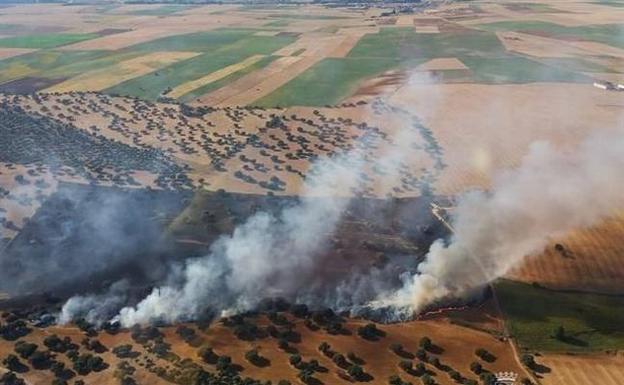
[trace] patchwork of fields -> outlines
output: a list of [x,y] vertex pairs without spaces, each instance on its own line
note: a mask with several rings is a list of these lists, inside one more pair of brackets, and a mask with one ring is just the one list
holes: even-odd
[[[603,2],[591,8],[592,16],[579,21],[586,7],[558,4],[455,5],[440,8],[423,15],[380,16],[365,10],[344,10],[336,8],[285,6],[110,6],[43,8],[26,24],[20,24],[22,10],[17,6],[10,25],[6,17],[0,17],[0,91],[21,92],[99,91],[154,100],[166,98],[185,102],[256,105],[267,107],[302,105],[313,106],[334,105],[356,95],[372,95],[400,87],[386,80],[388,75],[405,77],[414,72],[424,72],[443,83],[512,84],[541,83],[590,83],[621,73],[624,59],[623,24],[612,22],[614,13],[624,12],[615,2]],[[422,63],[440,59],[457,60],[463,69],[423,69]],[[63,23],[53,23],[44,11],[73,21],[73,29]],[[547,56],[539,48],[548,45]],[[5,13],[11,15],[11,6]]]

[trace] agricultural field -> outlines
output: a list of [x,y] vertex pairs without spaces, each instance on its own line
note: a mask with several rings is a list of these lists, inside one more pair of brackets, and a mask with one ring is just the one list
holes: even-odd
[[619,385],[624,374],[624,204],[621,200],[621,152],[612,149],[622,139],[624,72],[624,2],[620,0],[565,1],[551,0],[494,2],[474,0],[392,4],[206,4],[45,3],[0,5],[0,229],[0,385],[168,384],[327,385],[366,383],[373,385],[490,385],[496,371],[515,371],[520,385]]
[[[616,351],[621,347],[624,334],[622,323],[624,300],[621,296],[614,296],[573,292],[562,292],[550,291],[537,285],[524,284],[510,281],[501,281],[495,287],[496,292],[511,333],[515,336],[521,348],[543,352],[608,351]],[[560,339],[556,337],[556,331],[559,326],[563,327],[564,332]]]
[[[619,9],[594,2],[595,23],[589,17],[583,23],[578,20],[581,6],[539,3],[511,3],[500,6],[474,4],[463,8],[459,5],[428,11],[426,15],[378,16],[369,17],[367,12],[311,7],[302,13],[298,6],[266,7],[205,6],[199,7],[170,5],[114,7],[68,7],[54,9],[54,15],[62,14],[77,26],[72,29],[59,25],[53,27],[43,9],[28,24],[20,25],[23,10],[19,6],[11,24],[0,24],[0,48],[5,50],[5,59],[0,61],[0,90],[22,91],[55,90],[49,86],[63,82],[65,88],[83,81],[86,72],[96,71],[99,76],[122,80],[106,88],[91,88],[108,93],[152,99],[169,98],[187,102],[269,106],[320,106],[338,104],[351,96],[362,94],[361,87],[393,73],[407,74],[417,70],[422,63],[443,58],[456,58],[466,67],[465,71],[437,70],[428,72],[444,83],[507,84],[551,83],[573,83],[588,84],[620,72],[623,60],[622,25],[611,21]],[[149,67],[152,71],[129,71],[120,79],[119,72],[124,61],[155,52],[166,54],[180,51],[197,54],[182,60]],[[303,57],[301,62],[294,60],[282,63],[281,57]],[[547,44],[549,57],[544,57],[538,50]],[[611,12],[606,22],[600,19],[607,11]],[[264,60],[254,62],[255,55],[264,55]],[[156,29],[151,20],[155,20],[161,27]],[[178,88],[171,96],[167,91]]]

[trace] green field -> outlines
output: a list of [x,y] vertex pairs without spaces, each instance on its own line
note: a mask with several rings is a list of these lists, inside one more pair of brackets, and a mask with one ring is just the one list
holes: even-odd
[[70,44],[85,40],[93,39],[99,37],[99,35],[94,33],[77,33],[75,34],[60,33],[56,34],[41,34],[21,36],[8,37],[0,39],[0,47],[11,48],[24,48],[39,49],[52,48]]
[[79,63],[88,63],[99,59],[104,60],[108,53],[104,51],[71,51],[63,52],[51,50],[43,50],[0,61],[0,83],[2,83],[28,76],[39,76],[53,78],[62,78],[69,74],[62,71],[64,66],[75,66]]
[[176,51],[205,52],[214,50],[236,42],[253,34],[256,30],[240,29],[220,29],[212,31],[202,32],[171,36],[150,41],[132,46],[131,49],[141,51]]
[[[199,56],[177,63],[155,72],[129,80],[106,90],[110,93],[135,96],[147,99],[155,100],[166,90],[195,79],[225,67],[239,62],[250,56],[258,54],[268,55],[288,44],[292,43],[296,39],[291,36],[253,36],[253,30],[221,30],[207,33],[178,36],[159,40],[162,44],[152,42],[133,47],[134,49],[143,51],[148,50],[160,51],[165,50],[173,44],[179,43],[187,49],[178,49],[184,51],[207,52]],[[199,35],[204,36],[203,40]]]
[[363,59],[373,57],[405,59],[413,59],[451,57],[466,54],[485,57],[502,57],[507,55],[504,47],[493,33],[471,30],[459,33],[420,34],[415,32],[413,28],[407,27],[403,28],[382,28],[378,34],[366,34],[349,53],[347,57]]
[[[624,348],[624,297],[579,293],[570,293],[554,291],[518,282],[503,280],[495,284],[495,290],[508,324],[510,331],[522,348],[543,351],[592,351]],[[552,337],[555,329],[563,325],[566,337],[563,342]]]
[[355,91],[361,81],[392,69],[406,69],[413,68],[432,58],[441,57],[450,57],[468,53],[491,57],[503,57],[507,55],[502,45],[493,33],[477,31],[463,34],[418,34],[411,28],[396,28],[390,27],[381,29],[379,33],[365,35],[348,54],[346,58],[328,58],[321,61],[279,89],[254,103],[263,106],[277,106],[304,105],[315,106],[339,103],[343,99],[349,96]]
[[530,33],[544,35],[558,39],[568,39],[599,42],[616,47],[624,48],[624,24],[615,24],[593,25],[579,26],[569,27],[547,22],[537,21],[503,21],[479,25],[478,28],[488,31],[513,31],[531,34]]
[[480,83],[495,84],[521,84],[535,82],[583,82],[587,83],[593,80],[589,77],[582,74],[567,70],[555,65],[551,66],[547,65],[519,56],[509,55],[509,57],[501,58],[486,58],[470,56],[460,56],[459,59],[473,71],[472,81]]
[[275,60],[278,56],[268,56],[251,65],[233,73],[223,78],[199,88],[181,96],[178,100],[185,102],[189,102],[207,93],[220,88],[252,72],[265,67]]
[[399,64],[397,60],[390,58],[386,59],[372,58],[364,61],[348,58],[326,58],[280,88],[268,95],[255,102],[254,105],[270,107],[271,106],[284,106],[297,105],[316,106],[336,104],[356,90],[359,82],[363,79],[370,77],[395,67]]
[[[90,71],[101,69],[138,56],[157,51],[178,51],[199,52],[203,54],[188,60],[177,63],[168,67],[114,86],[107,91],[112,93],[142,97],[148,99],[155,100],[167,89],[195,79],[256,54],[268,55],[295,40],[294,36],[253,36],[257,30],[247,29],[220,29],[212,31],[173,36],[135,45],[118,51],[73,51],[63,52],[47,49],[0,61],[0,83],[31,76],[55,79],[65,79]],[[250,68],[240,71],[214,83],[201,88],[198,92],[204,92],[224,85],[251,71],[263,67],[275,58],[268,57],[255,64]],[[200,95],[195,92],[184,98],[190,100]]]
[[[507,51],[493,32],[474,30],[467,30],[460,33],[417,34],[413,28],[400,28],[388,27],[381,29],[379,33],[366,34],[349,53],[346,58],[336,58],[324,59],[277,90],[254,103],[263,106],[280,106],[303,105],[315,106],[338,103],[355,92],[360,82],[388,70],[399,69],[407,70],[435,58],[458,57],[470,70],[472,75],[468,78],[464,71],[441,71],[438,75],[439,81],[453,81],[457,79],[487,84],[545,82],[590,82],[590,77],[574,72],[573,61],[564,61],[567,66],[562,66],[556,61],[541,63]],[[596,71],[601,67],[589,62],[579,62],[574,63],[585,71],[589,66]]]

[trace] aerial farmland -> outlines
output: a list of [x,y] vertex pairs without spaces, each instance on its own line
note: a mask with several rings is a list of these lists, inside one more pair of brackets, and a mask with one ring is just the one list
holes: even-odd
[[618,385],[624,381],[624,44],[624,2],[619,0],[431,1],[414,2],[74,2],[0,3],[0,385],[122,384],[129,385],[291,384],[491,385],[510,377],[519,385]]

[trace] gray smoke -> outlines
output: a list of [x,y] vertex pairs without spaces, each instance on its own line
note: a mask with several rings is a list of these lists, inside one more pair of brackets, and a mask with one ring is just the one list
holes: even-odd
[[432,244],[424,262],[419,265],[417,274],[403,276],[404,284],[400,290],[382,295],[372,303],[373,307],[390,307],[396,309],[398,316],[410,315],[437,301],[460,297],[504,275],[530,255],[542,251],[552,238],[561,236],[574,229],[590,226],[624,207],[624,132],[620,129],[604,131],[591,135],[572,151],[559,151],[547,142],[537,142],[531,145],[528,153],[517,168],[504,171],[495,176],[490,191],[470,191],[459,197],[457,205],[453,210],[452,223],[454,234],[448,243],[440,239]]
[[[114,318],[124,326],[155,321],[172,322],[200,318],[208,310],[225,314],[252,309],[262,300],[269,297],[283,297],[292,300],[305,300],[309,303],[348,307],[354,303],[347,293],[355,294],[359,303],[365,303],[390,287],[381,280],[347,276],[343,282],[329,288],[315,286],[314,277],[319,260],[353,195],[370,186],[364,172],[367,165],[364,141],[355,144],[354,149],[344,154],[316,161],[307,175],[299,204],[283,209],[278,215],[262,212],[254,215],[228,235],[223,235],[211,245],[210,253],[204,257],[185,260],[181,265],[174,265],[165,283],[156,288],[135,306],[121,308]],[[90,313],[92,319],[107,320],[111,315],[111,306],[99,306],[99,298],[108,296],[119,298],[115,292],[97,296],[78,296],[71,299],[63,306],[61,321],[66,322]],[[393,137],[394,141],[385,155],[374,162],[388,171],[383,180],[397,179],[398,165],[410,151],[409,133],[399,128]],[[373,269],[369,278],[387,275],[388,271]]]
[[232,235],[220,237],[211,247],[211,253],[204,257],[186,261],[181,273],[181,285],[168,285],[156,288],[136,306],[122,308],[117,319],[125,326],[157,320],[170,322],[198,317],[207,309],[220,310],[224,312],[246,310],[254,307],[261,299],[272,296],[287,296],[295,292],[307,271],[312,271],[316,262],[314,257],[321,252],[348,203],[348,199],[318,199],[319,196],[334,196],[341,191],[348,192],[359,184],[357,169],[361,169],[361,159],[355,154],[349,157],[342,156],[320,162],[315,167],[320,171],[305,185],[305,193],[300,204],[286,209],[276,216],[264,212],[256,214],[235,230]]

